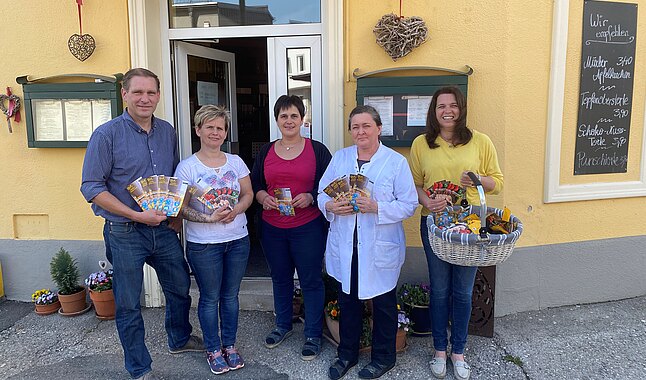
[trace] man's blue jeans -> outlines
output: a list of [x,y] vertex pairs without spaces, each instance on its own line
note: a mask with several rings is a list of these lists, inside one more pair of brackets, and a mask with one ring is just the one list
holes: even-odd
[[468,267],[451,264],[443,261],[436,257],[429,243],[426,217],[422,216],[420,224],[421,237],[426,255],[429,270],[430,288],[430,309],[434,347],[436,351],[446,351],[448,343],[447,338],[447,328],[450,312],[451,320],[451,338],[452,354],[463,354],[467,339],[469,322],[471,314],[472,294],[477,267]]
[[192,329],[189,320],[189,312],[191,301],[189,294],[190,283],[188,267],[177,234],[167,226],[166,222],[156,227],[134,222],[122,223],[105,221],[108,225],[110,247],[114,272],[113,287],[116,305],[116,325],[124,352],[126,369],[133,378],[140,377],[151,370],[151,358],[144,341],[145,333],[140,301],[143,279],[143,266],[146,262],[155,269],[164,293],[166,301],[165,327],[168,335],[168,343],[171,350],[183,347],[189,339]]
[[273,288],[276,327],[282,330],[291,330],[293,310],[292,303],[294,288],[293,272],[296,268],[303,295],[305,310],[304,336],[309,337],[321,338],[322,334],[323,306],[325,297],[322,276],[323,257],[326,237],[323,216],[301,226],[287,229],[275,227],[262,220],[261,242],[271,273]]
[[[239,306],[238,294],[241,282],[245,272],[249,255],[250,246],[249,237],[245,237],[224,243],[206,244],[187,242],[187,258],[194,274],[200,291],[200,296],[198,306],[198,315],[207,351],[216,351],[228,346],[235,344],[238,326]],[[221,338],[217,331],[220,325]]]

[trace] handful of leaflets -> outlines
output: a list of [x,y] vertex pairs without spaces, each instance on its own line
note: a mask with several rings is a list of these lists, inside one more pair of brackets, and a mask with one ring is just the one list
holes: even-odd
[[292,204],[292,197],[290,188],[275,188],[274,193],[280,214],[284,216],[295,216],[295,212],[294,208]]
[[465,188],[446,180],[436,182],[430,187],[425,191],[429,197],[434,199],[442,197],[452,204],[457,204],[458,200],[465,197],[466,192]]
[[239,197],[239,191],[228,187],[219,188],[215,189],[201,180],[199,178],[195,185],[190,187],[189,191],[192,197],[195,197],[198,201],[206,206],[210,211],[224,207],[231,209],[238,203]]
[[345,175],[334,180],[323,190],[325,193],[336,201],[344,199],[352,206],[355,213],[359,212],[359,208],[356,201],[359,197],[370,197],[371,195],[373,184],[367,177],[361,174],[350,174],[349,176]]
[[142,210],[154,210],[163,211],[168,217],[175,217],[179,214],[188,186],[186,182],[181,181],[175,177],[169,177],[162,175],[156,175],[145,178],[140,177],[127,186],[127,190],[136,202],[138,203]]

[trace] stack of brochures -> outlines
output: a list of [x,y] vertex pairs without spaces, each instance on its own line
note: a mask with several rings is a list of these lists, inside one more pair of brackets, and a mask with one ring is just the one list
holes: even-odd
[[370,197],[372,192],[373,183],[365,176],[361,174],[349,174],[338,178],[331,182],[323,191],[335,201],[345,200],[349,204],[353,206],[354,212],[359,212],[359,209],[356,203],[356,199],[360,197]]
[[188,183],[181,181],[175,177],[169,177],[162,175],[156,175],[145,178],[140,177],[128,185],[127,189],[134,200],[138,203],[142,210],[154,210],[163,211],[167,216],[172,217],[178,216],[188,187]]

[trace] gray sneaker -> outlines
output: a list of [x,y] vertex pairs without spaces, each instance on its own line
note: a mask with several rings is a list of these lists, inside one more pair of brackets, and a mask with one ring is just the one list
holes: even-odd
[[149,371],[149,372],[140,377],[139,377],[134,380],[159,380],[159,378],[151,371]]
[[175,349],[169,349],[170,354],[177,354],[187,352],[201,352],[205,351],[204,343],[203,343],[202,339],[196,336],[191,335],[186,343],[183,347]]

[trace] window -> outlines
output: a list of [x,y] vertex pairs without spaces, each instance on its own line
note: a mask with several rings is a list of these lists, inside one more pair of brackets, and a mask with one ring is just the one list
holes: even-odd
[[225,1],[209,0],[168,0],[170,28],[192,28],[261,25],[274,25],[316,23],[321,23],[321,0],[301,0],[297,2],[293,2],[282,0],[249,0],[243,1],[229,0]]

